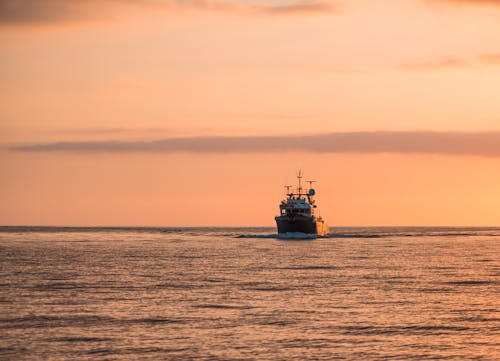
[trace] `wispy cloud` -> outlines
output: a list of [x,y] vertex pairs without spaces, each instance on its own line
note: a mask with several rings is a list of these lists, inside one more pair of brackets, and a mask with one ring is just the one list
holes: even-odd
[[259,12],[271,15],[286,15],[301,14],[324,13],[328,13],[333,11],[336,9],[331,2],[308,0],[310,1],[299,1],[288,3],[281,5],[268,5],[254,6],[253,9]]
[[432,70],[439,69],[454,68],[469,65],[469,63],[464,59],[456,57],[446,57],[429,61],[404,63],[399,66],[403,69],[410,70]]
[[260,14],[273,15],[314,14],[329,13],[337,9],[331,0],[305,0],[283,1],[257,1],[251,2],[240,0],[0,0],[0,24],[16,24],[53,23],[101,18],[111,15],[115,11],[126,7],[147,8],[166,11],[198,10],[203,11],[228,12],[259,15]]
[[483,54],[479,54],[475,56],[467,57],[456,57],[454,56],[439,58],[427,61],[408,62],[400,64],[398,68],[405,70],[414,70],[418,71],[433,70],[456,69],[458,68],[478,66],[500,65],[500,53],[487,53]]
[[495,53],[483,54],[479,55],[478,58],[482,63],[487,64],[500,64],[500,51],[499,53]]
[[433,132],[419,131],[397,132],[381,131],[377,132],[356,132],[334,133],[321,135],[287,136],[220,137],[198,137],[170,138],[152,141],[106,141],[84,142],[63,142],[27,145],[13,148],[13,150],[21,152],[68,152],[101,153],[151,152],[174,153],[182,152],[195,153],[254,153],[287,152],[342,153],[393,153],[416,154],[420,153],[450,155],[472,155],[477,156],[500,157],[500,132]]
[[[52,23],[64,21],[70,21],[78,19],[84,19],[90,17],[100,17],[102,13],[98,12],[97,3],[95,0],[91,0],[84,2],[80,0],[73,1],[55,0],[25,0],[21,1],[13,0],[0,0],[0,24],[48,23]],[[103,0],[102,5],[109,5],[109,0]]]
[[438,3],[445,3],[455,5],[469,5],[496,6],[500,7],[500,0],[426,0],[427,2]]

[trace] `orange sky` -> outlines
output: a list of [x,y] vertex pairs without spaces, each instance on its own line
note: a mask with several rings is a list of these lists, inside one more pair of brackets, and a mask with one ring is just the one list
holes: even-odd
[[[298,167],[317,181],[318,201],[322,214],[331,225],[500,225],[500,41],[500,2],[453,0],[258,1],[244,0],[178,2],[147,0],[100,1],[26,0],[20,5],[0,0],[0,224],[73,225],[273,225],[284,184],[291,182]],[[300,137],[305,135],[307,144],[301,145]]]

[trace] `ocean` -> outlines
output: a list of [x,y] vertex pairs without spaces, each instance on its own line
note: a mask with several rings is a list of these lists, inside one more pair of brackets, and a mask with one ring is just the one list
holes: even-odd
[[310,240],[277,239],[273,228],[100,228],[0,227],[0,359],[5,360],[424,360],[500,360],[500,228],[333,228],[331,236]]

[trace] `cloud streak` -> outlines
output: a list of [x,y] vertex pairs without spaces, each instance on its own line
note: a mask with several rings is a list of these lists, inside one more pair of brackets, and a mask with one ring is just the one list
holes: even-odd
[[170,138],[152,141],[105,141],[83,142],[63,142],[27,145],[15,147],[10,149],[19,152],[55,152],[78,153],[128,153],[132,152],[153,153],[266,153],[287,152],[340,153],[387,153],[420,154],[463,155],[495,157],[500,157],[500,132],[427,132],[423,131],[415,132],[396,132],[380,131],[378,132],[349,132],[318,135],[290,136],[213,137],[198,137]]
[[499,53],[495,53],[483,54],[478,57],[480,61],[484,64],[491,64],[495,65],[500,64],[500,51]]
[[332,4],[324,1],[298,1],[282,5],[275,5],[255,6],[254,9],[258,12],[270,15],[284,15],[303,14],[326,13],[332,12],[336,9]]
[[167,11],[197,10],[202,11],[225,12],[259,15],[271,15],[282,16],[289,15],[330,13],[337,9],[329,0],[310,0],[276,1],[271,4],[265,1],[251,3],[240,0],[21,0],[0,0],[0,24],[6,25],[42,23],[55,23],[88,20],[108,17],[117,11],[126,7],[145,8]]
[[463,4],[464,5],[476,5],[496,6],[500,7],[500,0],[428,0],[426,1],[437,3],[445,3],[459,5]]
[[469,65],[469,63],[462,58],[454,57],[447,57],[445,58],[437,59],[433,61],[421,62],[415,62],[405,63],[401,64],[400,68],[407,70],[436,70],[461,67]]
[[467,67],[482,66],[491,66],[500,65],[500,53],[487,53],[481,54],[469,58],[461,57],[445,57],[427,61],[400,63],[399,68],[403,70],[417,71],[438,70],[455,69]]

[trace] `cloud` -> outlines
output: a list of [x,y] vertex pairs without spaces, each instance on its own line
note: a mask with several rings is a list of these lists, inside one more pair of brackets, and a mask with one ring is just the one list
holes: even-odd
[[474,5],[499,6],[500,8],[500,0],[427,0],[428,2],[439,3],[444,3],[460,5],[462,4],[467,5]]
[[[85,2],[77,0],[75,1],[53,0],[0,0],[0,24],[36,23],[69,21],[73,20],[86,18],[90,15],[98,13],[96,6],[97,2],[93,0]],[[103,4],[110,2],[106,0],[103,0]]]
[[218,137],[214,136],[200,137],[169,138],[155,141],[104,141],[82,142],[60,142],[19,146],[11,149],[21,152],[61,152],[84,153],[125,153],[129,152],[172,153],[184,152],[191,153],[254,153],[287,152],[340,153],[385,153],[463,155],[500,157],[500,132],[434,132],[418,131],[399,132],[379,131],[377,132],[353,132],[335,133],[320,135],[286,136]]
[[434,70],[453,69],[457,68],[490,65],[500,65],[500,53],[489,53],[485,54],[480,54],[469,58],[471,59],[456,57],[447,57],[439,58],[434,60],[418,62],[413,62],[403,63],[399,65],[399,68],[405,70],[412,70],[417,71]]
[[242,0],[0,0],[0,24],[58,23],[63,22],[105,18],[113,14],[118,10],[126,7],[147,8],[166,11],[198,10],[203,11],[230,12],[249,14],[262,14],[282,16],[296,14],[330,13],[335,10],[335,6],[329,0],[309,0],[275,1],[271,4],[266,1],[258,1],[250,2]]
[[282,5],[276,5],[254,6],[254,10],[271,15],[279,15],[317,13],[326,13],[334,11],[335,7],[330,3],[322,1],[298,1]]
[[464,59],[456,57],[447,57],[443,58],[430,61],[418,62],[414,62],[404,63],[399,66],[403,69],[410,70],[430,70],[452,68],[460,67],[469,65],[469,63]]
[[500,51],[499,53],[495,53],[483,54],[478,56],[479,61],[480,61],[484,64],[491,64],[495,65],[496,64],[500,64]]

